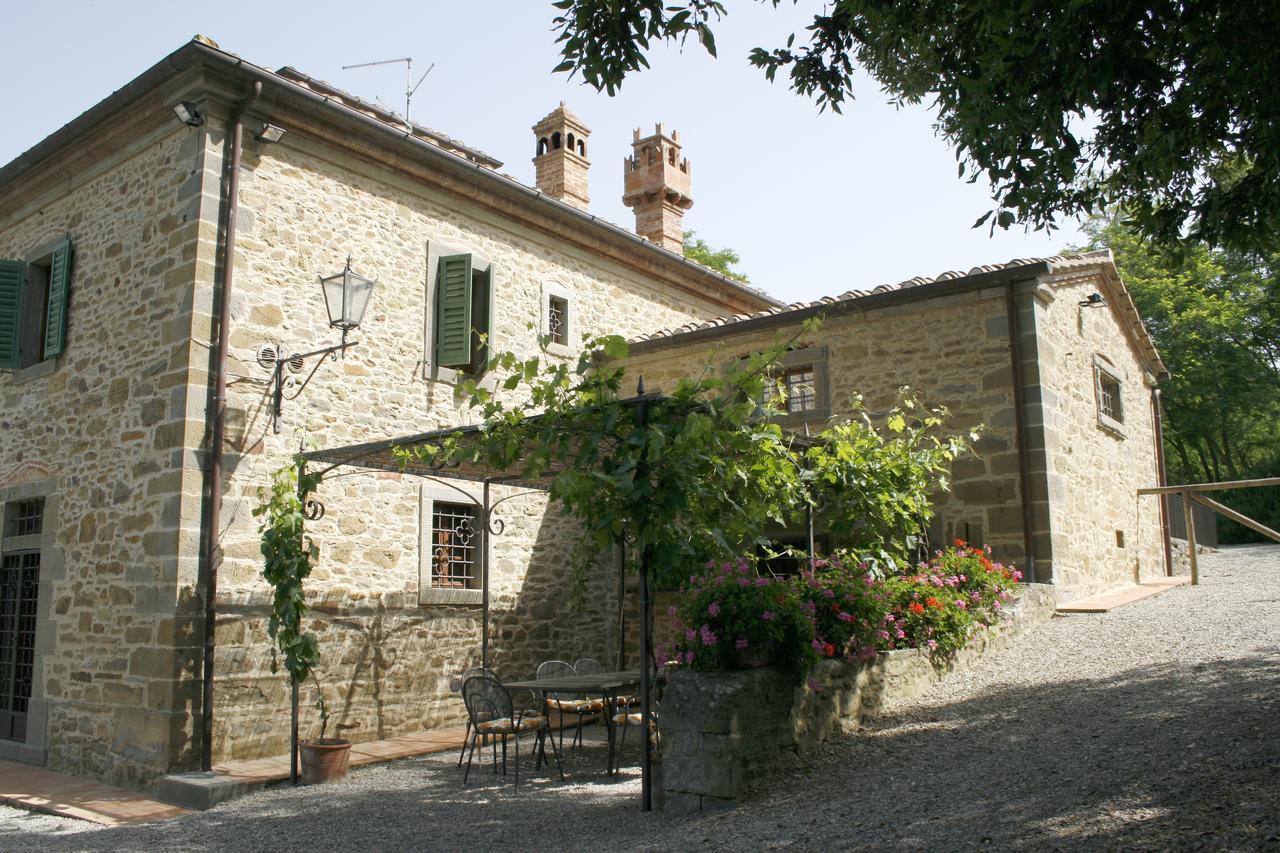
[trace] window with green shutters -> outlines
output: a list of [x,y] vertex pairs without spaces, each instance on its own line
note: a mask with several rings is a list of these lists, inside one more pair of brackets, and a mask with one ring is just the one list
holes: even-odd
[[72,260],[72,245],[64,238],[36,249],[29,260],[0,260],[0,369],[22,369],[56,357],[65,350]]
[[437,366],[478,374],[483,371],[488,358],[488,340],[491,334],[492,301],[494,265],[478,268],[471,253],[440,255],[435,272],[435,319],[433,357]]

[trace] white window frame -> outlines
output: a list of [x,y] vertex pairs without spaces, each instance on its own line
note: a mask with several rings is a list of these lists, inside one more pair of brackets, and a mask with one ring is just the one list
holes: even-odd
[[548,340],[544,350],[554,356],[573,357],[578,354],[574,345],[577,339],[576,307],[572,291],[559,281],[548,280],[542,282],[540,290],[538,327],[540,339],[548,339],[551,333],[549,325],[549,314],[550,300],[554,297],[564,301],[566,308],[563,323],[565,344]]
[[[486,583],[484,573],[488,571],[482,550],[487,548],[487,532],[483,517],[483,508],[474,488],[464,483],[450,484],[425,480],[420,486],[419,505],[419,521],[418,596],[420,605],[479,605],[483,603],[483,590]],[[477,589],[432,587],[433,562],[432,557],[434,548],[433,531],[434,510],[436,502],[473,505],[476,513],[476,565],[479,576]]]
[[[1101,355],[1095,355],[1093,359],[1093,379],[1098,427],[1120,438],[1125,436],[1123,419],[1125,412],[1123,396],[1125,381],[1125,377],[1117,368]],[[1120,408],[1118,419],[1106,414],[1103,409],[1103,389],[1102,385],[1104,376],[1114,382],[1117,386],[1116,400]]]
[[[461,379],[473,378],[471,374],[465,371],[435,364],[435,298],[440,257],[461,254],[470,254],[473,272],[489,272],[489,310],[491,319],[497,307],[496,293],[498,288],[493,275],[494,265],[491,258],[473,249],[430,239],[426,245],[425,303],[423,343],[423,378],[429,381],[438,381],[456,385]],[[481,380],[482,385],[493,388],[492,379],[486,374]],[[490,352],[493,352],[494,341],[489,341]],[[496,330],[497,324],[491,320],[490,325]]]

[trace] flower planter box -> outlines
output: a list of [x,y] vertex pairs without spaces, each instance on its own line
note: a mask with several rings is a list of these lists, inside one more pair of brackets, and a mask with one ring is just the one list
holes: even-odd
[[947,662],[933,662],[924,649],[906,649],[882,653],[866,664],[826,659],[811,671],[806,684],[798,687],[773,666],[725,672],[676,671],[669,678],[661,712],[663,782],[667,809],[681,813],[727,806],[742,798],[756,782],[799,761],[802,755],[832,736],[856,730],[864,715],[871,716],[893,703],[913,698],[953,671],[966,669],[987,651],[1005,647],[1024,630],[1052,618],[1056,601],[1050,586],[1025,585],[1020,596],[1007,607],[1002,623],[975,632],[964,649]]

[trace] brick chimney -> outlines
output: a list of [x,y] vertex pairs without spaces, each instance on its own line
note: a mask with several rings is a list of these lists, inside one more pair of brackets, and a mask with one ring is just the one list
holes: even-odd
[[533,161],[536,171],[536,186],[541,192],[584,210],[589,205],[587,143],[590,131],[579,119],[570,112],[562,101],[558,107],[532,127],[536,140],[536,152]]
[[657,123],[654,134],[641,139],[639,128],[633,133],[633,154],[624,161],[625,170],[623,203],[633,209],[636,221],[635,230],[638,235],[674,252],[683,253],[683,213],[694,204],[690,196],[690,165],[687,159],[682,159],[678,132],[665,133],[662,123]]

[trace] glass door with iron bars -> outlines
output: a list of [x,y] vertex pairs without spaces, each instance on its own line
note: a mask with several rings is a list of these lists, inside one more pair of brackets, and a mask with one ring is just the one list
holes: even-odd
[[[37,601],[39,585],[40,554],[38,550],[16,550],[0,552],[0,738],[23,741],[26,737],[27,716],[33,681]],[[43,500],[28,500],[10,504],[5,534],[6,544],[18,538],[38,535],[41,531],[43,518]]]

